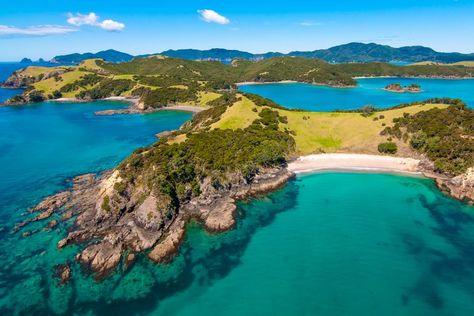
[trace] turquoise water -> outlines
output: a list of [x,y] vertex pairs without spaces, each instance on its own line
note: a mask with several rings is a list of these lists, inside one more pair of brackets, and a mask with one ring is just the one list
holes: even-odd
[[[159,266],[141,256],[130,270],[123,272],[123,268],[100,284],[83,274],[77,264],[73,264],[74,281],[58,288],[51,272],[51,265],[72,258],[74,248],[59,252],[55,248],[58,232],[40,232],[28,238],[15,240],[15,250],[2,243],[1,311],[8,313],[7,305],[18,313],[61,313],[83,315],[243,315],[474,315],[474,209],[442,195],[430,180],[390,175],[346,173],[323,173],[299,177],[277,192],[255,200],[239,203],[237,228],[224,234],[212,235],[205,232],[196,224],[189,224],[187,237],[178,257],[169,265]],[[65,226],[61,226],[58,234],[65,234]]]
[[[67,234],[73,220],[61,223],[52,231],[43,230],[45,222],[36,223],[15,234],[11,233],[12,225],[25,217],[25,210],[47,196],[70,185],[68,180],[78,174],[101,171],[115,166],[135,149],[155,141],[155,133],[176,128],[192,116],[186,112],[161,112],[147,115],[93,116],[94,111],[127,106],[119,102],[95,102],[91,103],[50,103],[0,108],[0,263],[0,315],[70,314],[79,315],[316,315],[474,315],[474,209],[441,194],[430,180],[382,174],[328,173],[300,176],[278,192],[253,200],[239,203],[237,228],[224,234],[210,235],[194,223],[189,225],[187,237],[178,257],[169,265],[155,265],[142,254],[131,268],[119,267],[113,275],[100,283],[95,282],[73,259],[80,245],[58,251],[55,244]],[[58,286],[53,267],[67,261],[72,265],[73,280],[64,286]],[[20,234],[26,230],[35,232],[26,239]]]
[[[376,107],[385,108],[399,104],[425,100],[431,98],[440,98],[444,97],[459,98],[468,104],[471,108],[474,107],[474,79],[460,80],[426,79],[391,78],[372,78],[368,79],[357,79],[358,86],[354,88],[335,88],[298,83],[251,85],[246,85],[240,86],[240,90],[246,92],[254,93],[270,99],[286,107],[293,108],[299,108],[312,111],[327,111],[356,109],[369,104],[375,105]],[[381,90],[390,83],[399,83],[405,86],[414,83],[420,84],[423,91],[420,93],[397,93]]]

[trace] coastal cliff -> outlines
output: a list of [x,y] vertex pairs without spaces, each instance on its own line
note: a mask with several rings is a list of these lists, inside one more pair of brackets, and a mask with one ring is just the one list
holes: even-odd
[[474,206],[474,168],[469,168],[466,172],[458,176],[450,178],[445,179],[441,178],[436,178],[436,184],[440,189],[458,200],[466,202]]

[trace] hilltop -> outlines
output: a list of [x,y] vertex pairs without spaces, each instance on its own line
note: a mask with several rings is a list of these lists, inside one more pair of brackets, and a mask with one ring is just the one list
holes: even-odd
[[320,49],[312,51],[293,51],[287,54],[278,52],[250,53],[245,51],[216,48],[206,50],[188,49],[167,50],[160,53],[152,54],[144,54],[136,56],[112,50],[103,51],[96,53],[72,54],[53,57],[52,61],[63,63],[78,63],[84,60],[94,58],[100,58],[110,62],[118,62],[129,61],[135,57],[139,58],[154,55],[160,55],[182,59],[195,60],[212,60],[224,62],[229,62],[234,59],[259,60],[282,56],[287,56],[311,58],[318,58],[332,63],[361,62],[385,62],[400,61],[413,63],[427,61],[443,63],[453,63],[463,61],[474,61],[474,54],[450,53],[438,52],[428,47],[420,46],[408,46],[397,48],[389,46],[372,43],[350,43],[336,46],[326,49]]
[[85,60],[90,59],[102,59],[111,62],[122,62],[129,61],[135,56],[125,53],[121,52],[111,49],[93,53],[85,53],[81,54],[79,53],[75,53],[64,55],[55,56],[50,62],[54,63],[69,64],[79,63]]
[[383,63],[366,63],[330,64],[320,59],[296,57],[275,57],[258,61],[236,60],[227,65],[216,61],[193,61],[162,56],[158,55],[134,59],[128,62],[114,63],[96,59],[87,60],[76,66],[40,67],[28,67],[14,73],[3,85],[7,87],[22,87],[27,89],[22,96],[12,98],[9,103],[13,104],[18,103],[39,102],[47,99],[70,98],[85,100],[91,100],[117,96],[140,99],[140,106],[144,109],[148,107],[161,107],[173,104],[204,105],[221,95],[223,91],[235,90],[237,84],[243,82],[256,82],[263,83],[285,81],[293,81],[337,87],[351,87],[357,85],[353,77],[366,76],[422,77],[453,78],[470,78],[474,76],[474,68],[462,66],[417,65],[413,66],[399,66]]

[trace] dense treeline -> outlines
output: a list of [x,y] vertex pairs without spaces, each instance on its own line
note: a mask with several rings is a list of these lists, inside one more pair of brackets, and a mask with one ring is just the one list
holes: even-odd
[[92,86],[98,83],[105,78],[96,74],[87,74],[83,76],[80,79],[68,84],[64,85],[59,91],[62,93],[66,93],[75,91],[79,89],[80,88],[85,88],[89,86]]
[[142,102],[148,107],[158,108],[166,106],[172,104],[194,101],[197,99],[196,92],[190,89],[174,88],[169,87],[167,88],[149,89],[145,90],[141,96]]
[[468,108],[461,101],[452,101],[457,103],[444,109],[432,109],[428,111],[422,111],[412,115],[405,114],[403,117],[394,119],[394,126],[386,128],[382,133],[386,134],[402,139],[409,140],[410,146],[414,149],[426,155],[435,164],[435,168],[439,171],[455,175],[465,172],[470,167],[474,166],[474,111]]
[[124,92],[131,90],[135,86],[135,82],[131,80],[125,79],[105,79],[100,81],[98,85],[94,86],[92,89],[86,90],[80,92],[75,96],[81,99],[99,99],[108,97],[113,96],[118,96]]

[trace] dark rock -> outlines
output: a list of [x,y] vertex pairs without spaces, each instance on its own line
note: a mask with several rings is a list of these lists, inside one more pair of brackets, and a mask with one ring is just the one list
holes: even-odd
[[59,285],[63,285],[70,281],[71,275],[71,270],[68,263],[64,263],[66,264],[60,264],[55,267],[55,274],[56,276],[59,280]]

